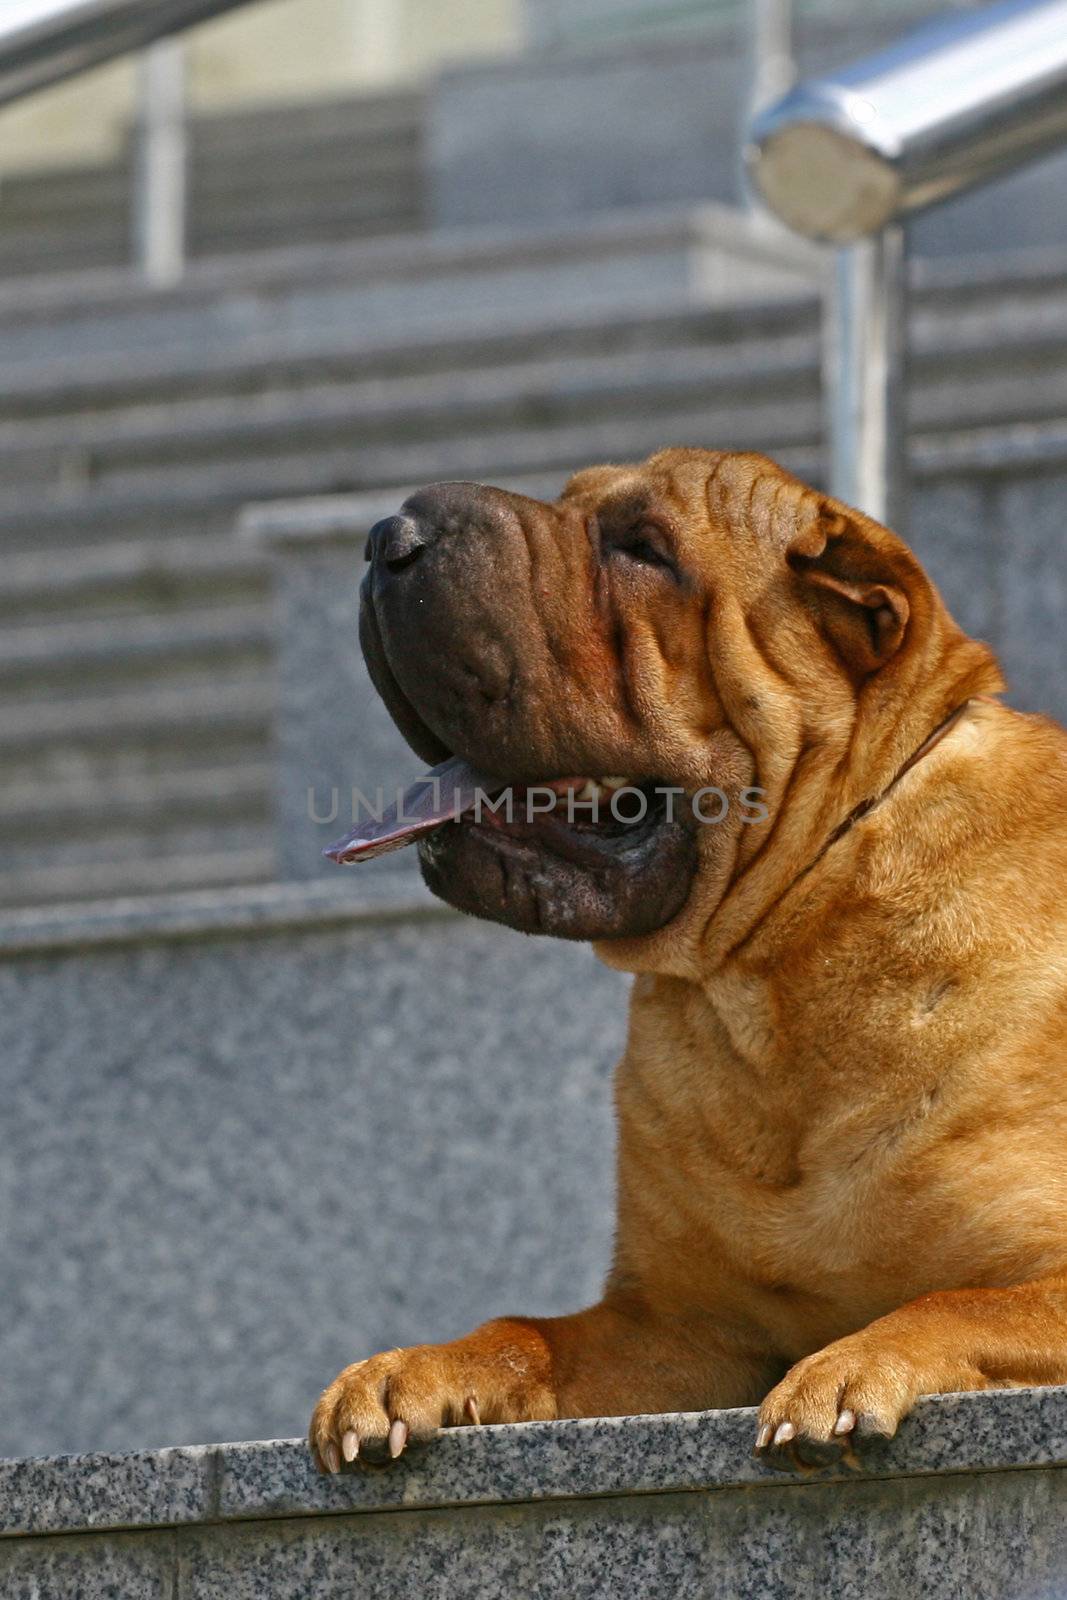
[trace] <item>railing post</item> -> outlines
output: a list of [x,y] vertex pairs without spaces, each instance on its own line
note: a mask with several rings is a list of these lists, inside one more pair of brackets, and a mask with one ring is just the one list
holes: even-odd
[[[793,53],[793,0],[750,0],[750,64],[749,109],[751,118],[766,105],[776,100],[786,92],[795,80],[796,68]],[[744,131],[747,137],[748,123]]]
[[187,155],[185,53],[182,41],[167,37],[142,53],[139,61],[132,212],[134,260],[150,284],[161,288],[175,284],[183,274],[186,254],[187,204]]
[[907,515],[906,338],[907,251],[905,226],[897,222],[874,235],[839,250],[824,312],[824,383],[829,461],[829,485],[831,494],[897,530],[904,530]]
[[793,56],[793,0],[748,0],[746,13],[745,56],[746,83],[738,142],[738,181],[741,203],[751,210],[755,200],[747,164],[747,147],[750,126],[763,108],[781,97],[795,80],[796,68]]

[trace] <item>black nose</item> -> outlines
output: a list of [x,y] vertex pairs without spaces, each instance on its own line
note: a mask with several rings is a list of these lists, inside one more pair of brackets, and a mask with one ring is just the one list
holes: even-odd
[[378,521],[370,530],[365,551],[365,559],[382,561],[389,571],[398,572],[415,561],[430,541],[413,518],[403,514],[398,514]]

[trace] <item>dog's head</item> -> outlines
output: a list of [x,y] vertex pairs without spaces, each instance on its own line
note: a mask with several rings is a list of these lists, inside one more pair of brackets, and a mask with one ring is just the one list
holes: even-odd
[[[441,483],[419,491],[369,535],[360,635],[372,679],[405,737],[429,764],[458,756],[513,795],[512,817],[485,809],[425,832],[419,845],[424,875],[433,891],[462,909],[529,931],[605,942],[601,951],[622,966],[676,966],[741,879],[772,855],[814,849],[858,801],[877,790],[956,702],[1000,682],[988,651],[961,635],[907,546],[886,529],[807,487],[764,457],[687,449],[662,451],[640,466],[603,466],[577,474],[552,504],[472,483]],[[610,800],[620,778],[638,792]]]

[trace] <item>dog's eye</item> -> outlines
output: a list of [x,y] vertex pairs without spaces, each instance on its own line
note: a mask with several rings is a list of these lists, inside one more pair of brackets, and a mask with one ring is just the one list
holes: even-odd
[[619,555],[638,564],[674,571],[674,563],[667,549],[662,531],[653,524],[642,522],[620,532],[604,536],[603,543],[604,552],[608,555]]

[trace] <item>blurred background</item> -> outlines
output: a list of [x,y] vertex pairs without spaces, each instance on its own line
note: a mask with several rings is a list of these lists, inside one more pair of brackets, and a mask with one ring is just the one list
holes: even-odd
[[[421,481],[474,477],[551,496],[574,468],[678,444],[763,449],[817,483],[826,480],[825,304],[832,256],[754,211],[740,173],[749,114],[790,80],[858,58],[943,5],[826,0],[264,0],[0,109],[0,1303],[0,1453],[10,1455],[295,1434],[339,1366],[382,1345],[453,1336],[498,1311],[562,1312],[595,1296],[611,1249],[610,1071],[621,1044],[627,983],[577,950],[465,922],[429,902],[406,855],[346,875],[320,861],[321,846],[346,828],[352,786],[392,785],[417,771],[366,684],[354,635],[365,530]],[[921,216],[910,228],[907,531],[962,623],[1001,651],[1018,704],[1067,712],[1064,521],[1067,480],[1067,158],[1058,156]]]

